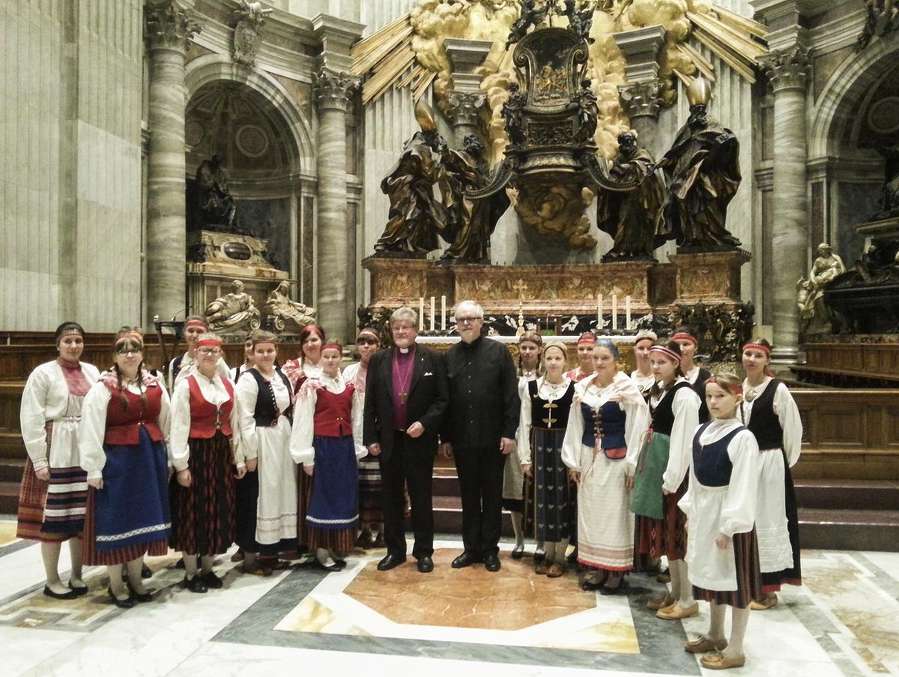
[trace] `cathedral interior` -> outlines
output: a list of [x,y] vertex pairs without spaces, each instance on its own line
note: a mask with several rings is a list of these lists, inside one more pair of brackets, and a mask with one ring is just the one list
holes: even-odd
[[[580,589],[573,570],[558,581],[534,575],[529,559],[505,561],[513,546],[511,514],[503,513],[502,578],[449,566],[461,547],[462,515],[456,467],[438,457],[433,474],[436,570],[425,582],[410,569],[380,573],[374,568],[383,550],[356,550],[342,572],[295,566],[263,578],[239,575],[225,555],[219,562],[227,592],[197,600],[178,588],[177,553],[147,558],[158,603],[123,611],[107,603],[103,567],[87,568],[88,595],[66,603],[42,595],[41,548],[15,534],[22,473],[28,459],[19,414],[31,370],[58,356],[53,330],[67,320],[85,327],[83,360],[105,369],[120,327],[142,332],[145,364],[164,373],[183,348],[187,319],[198,315],[219,337],[229,367],[243,363],[245,339],[258,329],[278,335],[280,360],[301,356],[301,330],[319,324],[351,363],[357,331],[371,326],[389,346],[391,312],[406,306],[418,313],[418,343],[443,353],[460,341],[453,307],[467,299],[483,306],[485,331],[519,359],[518,339],[527,331],[568,346],[568,366],[577,366],[575,346],[586,331],[614,342],[626,373],[634,369],[639,331],[665,338],[689,326],[700,366],[740,374],[743,345],[763,339],[772,346],[770,368],[795,399],[802,425],[802,456],[792,469],[805,574],[801,585],[783,589],[777,608],[751,614],[743,675],[899,675],[899,238],[899,2],[877,0],[0,0],[0,382],[0,626],[9,674],[277,674],[300,668],[493,674],[708,674],[708,667],[681,647],[688,635],[703,631],[708,614],[660,624],[643,599],[665,587],[653,575],[633,574],[627,595],[603,596]],[[72,566],[63,547],[60,569]]]

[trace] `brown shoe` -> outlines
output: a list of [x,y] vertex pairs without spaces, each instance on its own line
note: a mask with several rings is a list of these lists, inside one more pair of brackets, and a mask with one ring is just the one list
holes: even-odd
[[727,640],[723,639],[716,641],[704,635],[701,636],[693,640],[688,641],[684,646],[685,651],[692,654],[709,653],[716,651],[723,651],[727,646]]
[[550,578],[557,578],[563,576],[566,570],[558,563],[554,563],[547,569],[546,575]]
[[698,603],[694,603],[693,605],[685,609],[676,603],[670,606],[658,610],[655,617],[665,620],[680,620],[698,615]]
[[535,573],[539,575],[546,575],[548,572],[548,567],[544,561],[539,561],[535,566]]
[[776,607],[778,603],[778,598],[776,594],[772,594],[762,600],[752,600],[750,604],[750,610],[767,610]]
[[652,610],[658,610],[670,606],[676,602],[675,598],[669,594],[665,594],[664,596],[655,598],[650,600],[646,603],[646,607]]
[[700,661],[704,668],[712,670],[719,670],[742,667],[745,665],[745,656],[728,657],[721,653],[701,656]]

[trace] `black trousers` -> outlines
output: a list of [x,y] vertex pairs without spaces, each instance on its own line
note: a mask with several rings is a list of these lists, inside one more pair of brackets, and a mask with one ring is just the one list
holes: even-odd
[[389,553],[405,557],[407,549],[405,537],[405,490],[408,486],[412,514],[412,525],[415,538],[412,556],[419,558],[433,555],[434,522],[432,504],[432,480],[435,450],[410,449],[409,440],[404,433],[396,432],[394,445],[389,460],[379,459],[382,481],[382,498],[384,521],[384,538]]
[[498,554],[498,544],[501,534],[503,473],[506,457],[499,450],[499,441],[494,445],[487,447],[454,448],[453,452],[459,477],[463,515],[463,541],[465,551],[480,557]]

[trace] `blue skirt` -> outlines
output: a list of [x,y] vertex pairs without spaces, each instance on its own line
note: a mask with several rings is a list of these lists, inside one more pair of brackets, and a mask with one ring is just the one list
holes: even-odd
[[309,526],[325,530],[338,530],[355,527],[358,522],[358,498],[359,476],[354,444],[352,436],[334,437],[314,436],[313,445],[315,450],[310,503],[306,515],[306,522]]
[[168,539],[171,525],[168,490],[168,464],[165,444],[161,441],[154,443],[143,427],[140,427],[138,445],[119,446],[105,445],[106,463],[103,469],[103,489],[95,492],[95,536],[97,553]]

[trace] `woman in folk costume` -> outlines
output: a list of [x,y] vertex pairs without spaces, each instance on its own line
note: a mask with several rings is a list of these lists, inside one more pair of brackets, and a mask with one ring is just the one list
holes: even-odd
[[[143,339],[137,334],[128,334],[116,339],[114,346],[114,367],[102,374],[85,396],[79,433],[80,462],[90,485],[85,523],[85,564],[106,565],[110,584],[108,593],[118,607],[129,608],[137,601],[150,601],[151,595],[143,585],[141,573],[143,555],[166,555],[171,524],[168,489],[168,472],[170,460],[165,446],[169,431],[169,396],[161,381],[143,367]],[[125,564],[131,594],[125,589],[121,564]]]
[[[509,454],[505,461],[502,492],[503,508],[510,511],[516,543],[511,553],[512,559],[521,559],[524,553],[525,527],[524,523],[525,503],[525,481],[520,460],[516,454]],[[538,378],[541,366],[542,337],[536,332],[525,332],[519,339],[518,374],[518,385],[519,395],[522,399],[527,396],[528,384]],[[516,441],[520,446],[522,437],[527,427],[521,421]],[[543,552],[543,544],[538,538],[537,550]]]
[[[79,463],[78,430],[84,396],[100,376],[95,366],[78,361],[84,349],[84,329],[76,322],[64,322],[56,329],[55,338],[59,358],[35,368],[28,377],[21,398],[20,425],[27,457],[19,494],[17,538],[39,540],[46,577],[44,595],[60,599],[70,599],[86,593],[87,588],[82,579],[82,537],[87,491],[86,475]],[[59,579],[58,566],[62,543],[69,540],[71,571],[68,587]]]
[[680,368],[683,376],[689,383],[700,399],[699,423],[703,423],[709,421],[709,413],[705,401],[705,382],[711,375],[710,371],[694,363],[694,359],[698,346],[698,340],[687,327],[681,327],[676,330],[670,339],[679,345],[681,353],[681,361]]
[[[368,453],[359,462],[359,507],[361,531],[356,544],[363,548],[384,547],[383,524],[383,512],[381,500],[382,482],[378,458]],[[343,371],[343,378],[346,383],[352,384],[356,393],[364,399],[369,359],[380,349],[380,338],[377,330],[370,328],[362,328],[357,335],[356,345],[361,361],[348,365]]]
[[251,368],[253,367],[253,343],[252,334],[247,336],[244,342],[244,362],[239,365],[232,368],[230,375],[232,381],[236,383],[240,376]]
[[[689,489],[678,504],[687,515],[688,533],[687,561],[695,598],[710,602],[710,625],[708,633],[686,643],[685,650],[691,653],[708,653],[700,661],[706,669],[725,669],[744,666],[743,642],[749,618],[749,605],[761,592],[758,552],[754,525],[757,507],[760,457],[755,437],[736,419],[741,387],[739,379],[730,373],[707,380],[707,402],[713,420],[697,428],[692,443]],[[732,608],[732,626],[729,641],[724,636],[726,605]]]
[[578,366],[568,371],[565,375],[571,380],[576,383],[585,378],[592,376],[594,372],[594,347],[597,341],[597,336],[592,332],[588,331],[581,334],[577,341],[577,352]]
[[240,430],[237,463],[245,462],[247,472],[237,485],[237,543],[244,552],[243,572],[259,575],[269,575],[273,567],[283,566],[277,559],[278,553],[293,550],[297,533],[297,484],[296,469],[289,455],[289,443],[293,406],[293,395],[289,379],[275,364],[277,354],[276,337],[268,332],[259,331],[254,334],[254,367],[240,378],[235,388]]
[[571,518],[574,490],[568,479],[567,468],[562,458],[562,448],[575,391],[574,383],[563,373],[567,360],[567,352],[563,343],[551,343],[543,349],[544,375],[534,380],[523,380],[520,392],[521,410],[519,433],[518,456],[524,476],[533,477],[535,496],[535,520],[538,544],[543,546],[545,552],[544,559],[536,561],[535,572],[553,577],[563,576],[566,568],[566,552],[573,527]]
[[651,330],[642,329],[636,334],[634,345],[634,353],[636,365],[636,369],[629,375],[643,395],[645,400],[649,401],[651,391],[656,382],[650,362],[650,350],[658,341],[657,335]]
[[306,382],[299,393],[290,447],[293,460],[303,464],[303,472],[312,479],[311,489],[304,528],[304,539],[322,567],[329,571],[341,570],[346,564],[344,557],[353,547],[358,521],[358,477],[357,460],[368,453],[362,442],[363,395],[356,393],[354,384],[345,382],[340,372],[342,347],[335,343],[325,343],[322,349],[322,372],[320,380]]
[[[222,339],[213,334],[204,334],[196,341],[196,368],[178,383],[172,396],[170,448],[175,473],[170,487],[172,522],[171,548],[182,551],[185,573],[182,586],[195,593],[204,593],[210,588],[222,588],[222,581],[212,570],[214,555],[225,553],[235,539],[235,477],[243,477],[246,473],[245,462],[235,467],[234,448],[239,438],[239,422],[233,382],[217,372],[216,366],[221,354]],[[202,567],[198,573],[198,555]]]
[[[203,334],[209,332],[208,321],[202,315],[190,315],[185,319],[184,338],[187,348],[185,353],[172,359],[169,364],[167,375],[167,385],[169,393],[173,393],[176,386],[180,380],[190,373],[196,364],[196,355],[197,339]],[[217,371],[224,377],[230,376],[230,371],[223,357],[221,355],[216,365]]]
[[743,400],[739,409],[740,419],[754,435],[761,450],[761,472],[756,522],[759,556],[762,575],[763,597],[754,601],[751,608],[759,610],[771,608],[777,604],[776,592],[784,584],[801,585],[800,551],[797,506],[794,487],[790,469],[799,461],[803,430],[798,408],[786,385],[768,374],[771,346],[766,339],[757,339],[743,346],[742,361],[746,376],[743,386]]
[[648,602],[647,607],[656,610],[659,618],[671,620],[697,615],[698,607],[693,598],[684,560],[686,547],[685,518],[677,503],[686,491],[692,436],[698,424],[700,402],[696,393],[680,372],[681,355],[679,345],[673,342],[652,347],[650,360],[658,382],[650,398],[652,425],[639,457],[631,506],[636,516],[637,554],[641,560],[657,560],[663,555],[667,556],[671,581],[671,592]]
[[598,589],[609,594],[623,589],[623,576],[632,569],[634,549],[634,517],[629,508],[630,491],[642,438],[649,424],[649,410],[641,394],[629,377],[618,371],[617,362],[619,354],[616,346],[608,339],[600,339],[594,349],[595,376],[578,382],[563,442],[562,458],[578,488],[578,563],[592,570],[582,583],[585,589]]

